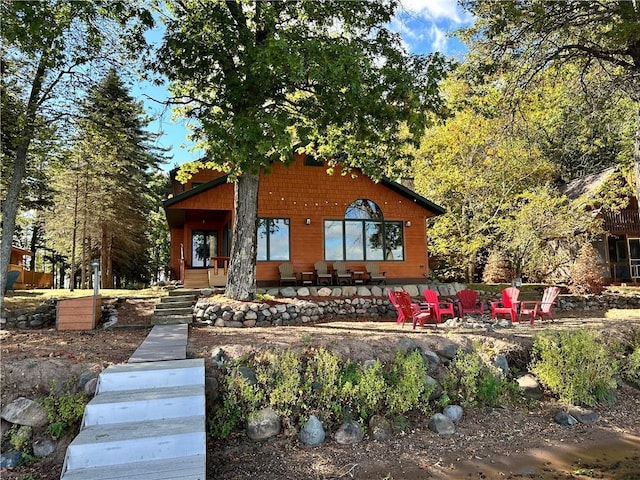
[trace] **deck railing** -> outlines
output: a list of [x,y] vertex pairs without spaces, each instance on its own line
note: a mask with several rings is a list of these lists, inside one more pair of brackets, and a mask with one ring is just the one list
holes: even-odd
[[604,226],[605,230],[611,233],[636,233],[640,234],[640,213],[635,210],[623,210],[616,212],[604,212]]
[[15,270],[20,272],[20,274],[16,280],[14,285],[20,288],[51,288],[53,285],[53,274],[48,272],[31,271],[24,268],[23,266],[14,264],[9,264],[9,271]]

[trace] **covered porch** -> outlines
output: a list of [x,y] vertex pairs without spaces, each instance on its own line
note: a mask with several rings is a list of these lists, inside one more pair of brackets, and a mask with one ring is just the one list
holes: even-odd
[[605,239],[605,258],[610,283],[632,282],[636,285],[640,280],[640,215],[637,209],[627,209],[616,212],[604,212],[604,228],[607,232]]

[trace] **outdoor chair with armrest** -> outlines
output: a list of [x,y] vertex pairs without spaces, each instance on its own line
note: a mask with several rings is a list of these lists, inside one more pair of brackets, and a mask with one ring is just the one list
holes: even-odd
[[328,267],[327,262],[323,261],[317,261],[314,265],[315,272],[316,278],[316,285],[331,285],[332,281],[332,275]]
[[454,308],[453,303],[449,302],[444,302],[439,300],[438,292],[434,290],[424,290],[423,294],[426,301],[429,306],[431,312],[431,316],[438,322],[436,323],[441,323],[441,316],[444,314],[449,314],[452,318],[455,317]]
[[524,301],[520,303],[521,307],[520,312],[521,316],[530,315],[530,323],[533,324],[536,316],[540,317],[540,320],[543,321],[545,316],[552,320],[552,307],[555,303],[555,300],[560,291],[560,287],[546,287],[543,293],[542,301],[536,301],[532,302],[528,301]]
[[369,261],[366,265],[366,270],[369,278],[368,279],[370,283],[381,284],[386,283],[386,272],[379,272],[379,268],[378,264]]
[[353,282],[353,277],[351,272],[346,268],[346,264],[341,261],[337,261],[333,263],[335,279],[336,285],[343,285],[341,284],[351,285]]
[[456,293],[458,300],[458,308],[460,317],[462,317],[466,314],[473,313],[484,314],[484,305],[482,301],[478,301],[478,292],[470,289],[464,289]]
[[498,316],[504,317],[509,314],[511,322],[519,321],[518,307],[519,305],[518,299],[520,291],[517,287],[510,287],[503,290],[501,294],[502,296],[502,301],[497,301],[491,302],[491,316],[493,320]]
[[294,286],[297,285],[297,278],[292,264],[287,262],[288,263],[283,263],[279,265],[280,283],[281,286],[287,283],[293,283]]
[[429,309],[426,309],[420,304],[413,302],[410,295],[407,292],[401,291],[391,292],[389,293],[394,295],[396,302],[398,311],[402,313],[403,320],[402,323],[403,327],[405,321],[411,318],[413,323],[413,329],[415,329],[418,323],[424,327],[425,323],[434,323],[429,321],[433,318]]

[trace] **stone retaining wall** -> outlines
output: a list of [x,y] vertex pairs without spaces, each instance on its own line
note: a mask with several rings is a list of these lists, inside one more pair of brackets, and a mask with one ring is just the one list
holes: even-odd
[[[435,289],[442,295],[454,295],[458,291],[465,288],[465,284],[451,283],[452,284],[387,286],[305,287],[289,287],[278,289],[260,290],[259,294],[264,294],[274,298],[275,302],[237,303],[218,303],[210,297],[212,291],[203,291],[204,296],[195,304],[194,311],[196,323],[225,327],[251,327],[307,324],[329,319],[379,318],[388,320],[396,317],[396,311],[389,301],[387,295],[389,290],[404,290],[417,299],[422,298],[422,292],[426,289]],[[560,295],[557,301],[556,310],[606,310],[614,308],[640,308],[640,296],[594,295],[577,296],[573,295]],[[485,292],[479,292],[481,297],[487,304],[485,310],[490,313],[489,301],[496,300],[495,295]]]

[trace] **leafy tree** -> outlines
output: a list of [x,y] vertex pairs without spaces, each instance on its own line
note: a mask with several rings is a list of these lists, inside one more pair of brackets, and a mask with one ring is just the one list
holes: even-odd
[[637,3],[624,0],[611,0],[603,2],[550,2],[539,0],[496,2],[481,0],[466,0],[462,3],[476,17],[476,23],[462,35],[472,41],[478,53],[480,68],[483,72],[499,69],[515,71],[514,85],[520,87],[529,85],[530,81],[553,66],[571,64],[576,66],[580,78],[587,78],[592,69],[602,69],[600,80],[625,91],[635,104],[636,111],[635,144],[632,156],[627,161],[634,164],[636,181],[636,196],[640,199],[640,9]]
[[[36,132],[36,124],[39,116],[55,121],[72,112],[73,98],[79,83],[84,79],[89,65],[98,65],[108,54],[103,51],[106,27],[106,18],[115,18],[122,27],[121,32],[127,46],[144,45],[142,30],[153,23],[150,13],[144,7],[124,2],[99,2],[64,0],[48,0],[39,2],[23,1],[0,2],[1,32],[3,44],[2,62],[14,62],[18,70],[13,78],[3,78],[3,82],[16,81],[24,107],[19,114],[18,128],[14,132],[13,170],[2,208],[3,232],[0,250],[0,309],[2,304],[18,205],[18,198],[28,162],[31,142]],[[114,42],[109,47],[112,54],[120,42]],[[139,18],[139,22],[131,22],[131,18]]]
[[594,217],[560,195],[552,188],[546,186],[529,191],[524,192],[516,198],[511,213],[498,221],[497,228],[497,250],[503,253],[511,262],[514,267],[516,277],[525,277],[531,281],[568,281],[568,273],[582,246],[593,238],[594,234],[599,231],[599,223]]
[[448,258],[452,276],[464,276],[467,282],[472,280],[481,252],[487,251],[495,242],[495,234],[499,220],[507,215],[514,207],[514,198],[531,188],[551,181],[554,171],[553,166],[543,158],[539,151],[514,130],[510,118],[500,112],[502,97],[498,88],[487,86],[476,93],[471,91],[472,86],[461,80],[450,79],[444,87],[450,111],[456,114],[439,125],[428,130],[417,153],[418,160],[414,162],[416,190],[446,207],[447,213],[434,219],[430,231],[430,250],[433,255]]
[[[217,167],[227,171],[235,182],[235,209],[231,255],[226,295],[239,300],[251,299],[255,293],[257,203],[259,170],[268,171],[272,163],[293,161],[293,145],[301,144],[300,151],[312,152],[319,159],[358,168],[375,177],[389,164],[406,157],[401,146],[409,140],[417,140],[428,122],[427,112],[440,107],[436,80],[443,74],[444,62],[440,56],[412,56],[405,52],[398,36],[386,28],[398,5],[396,0],[386,2],[280,1],[219,1],[177,0],[167,2],[166,33],[159,57],[159,70],[168,76],[176,102],[183,104],[182,115],[198,120],[194,135],[208,151],[206,161],[187,168]],[[400,123],[408,125],[408,137],[401,136]]]

